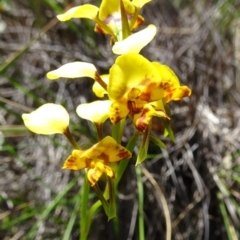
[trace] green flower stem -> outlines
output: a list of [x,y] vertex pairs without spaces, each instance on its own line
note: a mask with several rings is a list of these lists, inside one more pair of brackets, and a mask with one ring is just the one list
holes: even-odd
[[119,145],[121,142],[123,133],[125,124],[125,121],[127,120],[123,119],[122,120],[112,127],[112,136],[117,142]]
[[130,36],[131,33],[128,20],[127,14],[122,0],[120,0],[120,5],[121,15],[122,31],[122,36],[118,37],[122,39],[118,39],[118,41],[121,41],[125,39],[129,36]]
[[[80,210],[80,240],[86,240],[89,232],[87,215],[88,209],[88,201],[89,197],[90,185],[87,178],[87,174],[85,173],[84,183],[83,184],[81,194],[80,205],[81,203]],[[91,221],[93,219],[90,219],[90,223]]]
[[[121,161],[118,166],[115,182],[115,187],[116,187],[121,179],[122,176],[124,172],[127,167],[128,163],[129,163],[130,159],[126,159],[126,160]],[[134,135],[131,137],[126,147],[130,152],[133,152],[134,148],[135,147],[140,133],[137,131],[135,131]]]
[[113,179],[109,177],[107,177],[108,181],[109,191],[109,217],[108,215],[109,219],[107,220],[111,220],[110,219],[115,217],[116,215],[116,198],[114,184]]
[[89,232],[92,220],[95,214],[100,208],[102,204],[100,200],[99,200],[95,202],[90,208],[87,215],[86,224],[86,230],[87,234]]
[[130,23],[130,29],[132,29],[134,25],[137,20],[139,13],[140,9],[136,7],[135,6],[135,10],[134,15]]
[[75,149],[81,150],[79,146],[73,137],[69,129],[69,127],[67,127],[67,128],[63,134],[64,134]]
[[[116,214],[116,210],[114,215],[113,213],[115,212],[110,210],[110,207],[107,201],[109,198],[109,181],[103,195],[99,187],[97,182],[93,187],[97,195],[100,200],[96,201],[91,207],[89,210],[87,207],[88,198],[89,194],[89,190],[90,186],[87,178],[87,174],[86,174],[81,197],[82,197],[81,202],[82,210],[80,213],[80,231],[81,229],[80,236],[80,240],[87,240],[87,236],[88,236],[92,221],[94,214],[97,212],[101,205],[103,206],[105,212],[108,217],[109,220],[117,215]],[[112,207],[113,209],[111,210],[114,210],[114,206]]]
[[151,131],[152,127],[152,119],[151,121],[150,119],[149,124],[145,132],[144,132],[142,141],[138,154],[136,164],[137,165],[144,161],[145,159],[146,161],[148,149],[150,136]]
[[115,34],[114,33],[104,22],[99,19],[99,16],[97,16],[94,20],[97,24],[109,34],[114,38],[115,41],[117,39]]
[[107,85],[103,80],[97,71],[96,73],[95,71],[95,78],[94,78],[107,92]]
[[138,211],[139,215],[138,217],[139,235],[138,239],[141,240],[145,240],[144,222],[144,209],[143,211],[144,203],[144,192],[142,180],[142,174],[140,166],[136,166],[135,169],[137,177],[138,196]]
[[96,183],[93,187],[96,193],[102,204],[104,210],[109,219],[111,219],[109,215],[109,204],[104,197],[98,185],[98,183]]
[[102,130],[103,124],[94,123],[96,128],[98,139],[98,141],[101,141],[103,138],[103,131]]

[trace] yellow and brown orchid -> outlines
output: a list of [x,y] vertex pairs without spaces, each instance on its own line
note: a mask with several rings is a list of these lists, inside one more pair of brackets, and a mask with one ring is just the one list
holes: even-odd
[[109,97],[112,102],[110,109],[110,119],[113,124],[115,124],[125,117],[130,116],[138,130],[144,132],[153,116],[169,118],[164,110],[163,105],[155,103],[162,100],[165,104],[171,101],[180,101],[185,97],[190,96],[191,90],[186,86],[180,86],[180,82],[174,72],[168,66],[155,62],[151,62],[139,54],[129,53],[117,58],[115,64],[111,67],[109,76],[108,93]]
[[87,176],[91,186],[94,186],[98,180],[99,180],[103,173],[112,178],[114,178],[115,174],[109,164],[115,162],[130,158],[132,154],[126,149],[120,145],[111,137],[107,136],[99,142],[91,147],[90,149],[86,150],[73,150],[72,154],[68,157],[63,166],[63,169],[80,170],[86,168],[87,170]]
[[[144,22],[144,18],[139,14],[140,9],[147,3],[152,0],[132,0],[134,1],[126,0],[114,0],[116,1],[108,0],[103,0],[99,8],[95,6],[90,4],[86,4],[72,8],[64,13],[57,16],[60,21],[65,21],[69,20],[73,18],[87,18],[95,21],[96,23],[95,27],[95,31],[106,34],[110,34],[113,38],[114,42],[116,41],[120,41],[124,39],[123,33],[127,27],[129,31],[131,31],[140,25]],[[122,16],[124,14],[126,21],[125,22]]]

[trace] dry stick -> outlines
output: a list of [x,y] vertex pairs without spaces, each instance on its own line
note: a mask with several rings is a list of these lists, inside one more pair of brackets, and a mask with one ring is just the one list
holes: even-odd
[[172,229],[171,228],[171,221],[170,214],[166,199],[160,187],[156,181],[151,174],[145,167],[141,166],[142,171],[143,173],[151,183],[156,190],[158,194],[159,199],[162,205],[163,211],[165,216],[166,224],[166,240],[171,240]]

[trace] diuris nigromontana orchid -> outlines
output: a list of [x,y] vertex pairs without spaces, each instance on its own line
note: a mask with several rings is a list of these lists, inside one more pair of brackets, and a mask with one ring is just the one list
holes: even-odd
[[112,178],[114,178],[115,174],[109,164],[115,162],[130,158],[132,154],[126,149],[120,145],[111,137],[107,136],[99,142],[91,147],[90,149],[86,150],[73,150],[72,154],[68,157],[64,164],[63,169],[80,170],[86,168],[87,170],[87,176],[91,186],[94,186],[98,180],[99,180],[103,173]]
[[96,23],[95,27],[95,31],[101,33],[110,34],[114,39],[114,41],[118,41],[123,40],[122,34],[124,29],[122,29],[122,17],[121,8],[124,8],[128,26],[130,31],[134,29],[140,25],[144,22],[144,18],[139,14],[140,9],[147,3],[152,0],[132,0],[134,1],[126,0],[103,0],[99,8],[96,5],[86,4],[71,8],[66,12],[57,16],[60,21],[65,21],[69,20],[73,18],[87,18],[95,21]]
[[181,86],[176,74],[167,66],[156,62],[151,62],[139,54],[128,53],[117,58],[110,70],[109,76],[108,93],[109,97],[112,102],[110,109],[110,119],[113,124],[115,124],[125,117],[129,116],[133,121],[136,127],[139,131],[144,132],[153,116],[169,118],[165,112],[162,102],[167,103],[171,101],[180,101],[185,97],[190,96],[191,90],[186,86]]

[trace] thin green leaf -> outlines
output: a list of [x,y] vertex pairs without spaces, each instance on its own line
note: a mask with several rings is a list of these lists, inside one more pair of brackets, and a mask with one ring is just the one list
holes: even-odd
[[167,149],[166,145],[158,138],[154,135],[152,133],[150,136],[150,141],[151,141],[160,148],[163,149]]

